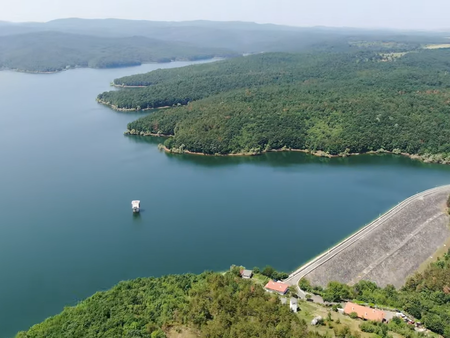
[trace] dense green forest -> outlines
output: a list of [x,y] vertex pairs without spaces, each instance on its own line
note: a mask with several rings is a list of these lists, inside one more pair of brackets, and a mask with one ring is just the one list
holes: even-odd
[[306,324],[290,311],[288,306],[282,305],[277,296],[267,294],[260,285],[256,285],[231,273],[223,275],[215,273],[206,273],[199,275],[177,275],[158,278],[142,278],[120,283],[109,291],[98,293],[74,307],[66,307],[62,313],[34,326],[29,331],[18,333],[17,338],[59,338],[63,337],[80,338],[106,337],[155,338],[164,338],[171,327],[177,328],[186,327],[201,333],[201,337],[233,337],[237,338],[260,337],[274,338],[279,337],[314,337],[318,335],[307,331]]
[[179,106],[153,113],[129,124],[128,129],[138,133],[157,133],[175,136],[166,140],[165,146],[173,151],[187,150],[209,154],[256,153],[269,150],[287,148],[326,152],[333,155],[383,150],[399,153],[420,154],[435,162],[450,162],[450,49],[416,51],[387,59],[385,54],[377,52],[294,54],[273,53],[243,57],[215,63],[168,70],[163,70],[115,80],[117,84],[147,85],[148,87],[107,92],[99,95],[98,100],[120,107],[141,109],[165,106]]
[[77,67],[105,68],[131,66],[147,62],[169,62],[175,60],[190,60],[207,59],[216,56],[236,56],[234,52],[213,48],[201,48],[184,43],[168,42],[144,37],[114,38],[97,37],[54,32],[40,32],[24,34],[12,35],[0,37],[0,68],[15,69],[23,71],[52,72]]
[[[318,293],[323,295],[325,300],[332,301],[338,301],[341,299],[354,299],[365,303],[389,306],[405,311],[416,318],[425,325],[425,327],[447,338],[450,338],[450,249],[443,257],[438,258],[437,262],[433,263],[422,273],[417,273],[407,280],[406,284],[401,290],[397,290],[392,286],[387,286],[385,289],[377,287],[374,283],[367,281],[361,281],[351,287],[335,282],[330,282],[326,290],[323,290],[319,287],[312,288],[306,279],[300,280],[300,287],[305,290]],[[390,326],[391,330],[397,326],[397,332],[409,338],[413,336],[408,335],[408,328],[397,321]]]

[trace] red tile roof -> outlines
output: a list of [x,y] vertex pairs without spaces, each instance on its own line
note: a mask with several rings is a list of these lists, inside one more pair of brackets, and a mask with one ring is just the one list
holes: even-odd
[[286,293],[289,287],[289,285],[281,282],[275,282],[271,280],[265,285],[266,290],[267,289],[273,291],[284,293]]
[[384,312],[380,310],[374,309],[349,302],[348,302],[344,308],[344,312],[347,314],[354,312],[358,315],[359,318],[368,320],[373,321],[381,321],[385,318],[385,314]]

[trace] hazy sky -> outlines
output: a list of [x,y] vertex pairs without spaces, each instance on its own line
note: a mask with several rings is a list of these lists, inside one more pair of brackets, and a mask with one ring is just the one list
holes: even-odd
[[73,17],[92,18],[114,18],[177,21],[201,19],[226,21],[233,20],[301,26],[317,26],[381,27],[415,29],[433,29],[450,28],[450,0],[223,0],[219,1],[209,0],[0,0],[0,20],[11,21],[47,21],[59,18]]

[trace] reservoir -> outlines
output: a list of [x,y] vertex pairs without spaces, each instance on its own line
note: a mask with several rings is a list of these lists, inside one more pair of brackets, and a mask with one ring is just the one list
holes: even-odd
[[[213,157],[164,154],[157,149],[158,139],[123,136],[127,123],[149,112],[131,113],[116,112],[96,103],[96,94],[110,89],[109,84],[115,78],[160,68],[185,66],[189,63],[178,62],[164,65],[149,64],[138,67],[106,70],[80,69],[47,75],[0,72],[0,338],[8,338],[98,291],[107,289],[122,280],[140,277],[211,270],[227,270],[232,263],[248,267],[271,265],[280,270],[290,272],[369,222],[402,200],[420,191],[450,182],[450,166],[425,164],[399,156],[369,155],[338,159],[323,159],[299,153],[271,153],[256,157]],[[140,214],[132,214],[131,200],[141,200]]]

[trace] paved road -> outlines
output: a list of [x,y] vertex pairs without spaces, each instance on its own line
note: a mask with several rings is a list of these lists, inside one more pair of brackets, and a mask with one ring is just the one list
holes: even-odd
[[327,251],[301,267],[289,275],[285,282],[291,285],[297,285],[300,279],[304,277],[356,242],[363,238],[396,215],[408,205],[417,200],[421,200],[426,196],[447,190],[450,190],[450,185],[447,185],[427,190],[410,197],[394,207],[384,214],[369,224]]

